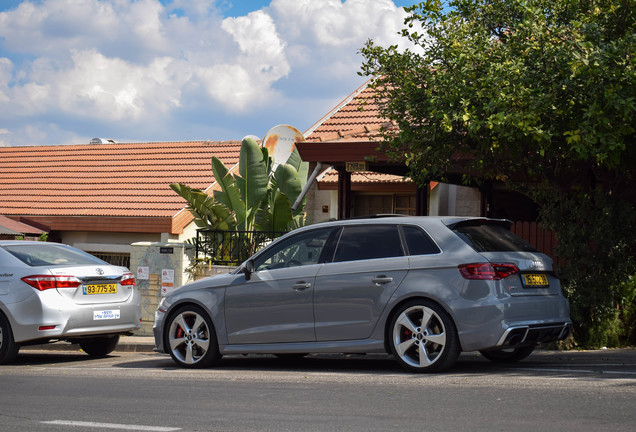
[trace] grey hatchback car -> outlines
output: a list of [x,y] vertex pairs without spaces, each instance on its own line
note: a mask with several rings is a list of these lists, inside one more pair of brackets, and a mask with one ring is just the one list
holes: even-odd
[[102,356],[114,350],[121,334],[128,334],[141,327],[141,298],[135,287],[135,279],[127,268],[111,265],[85,252],[63,244],[44,242],[16,241],[0,241],[0,364],[14,360],[21,346],[60,340],[75,342],[89,355]]
[[254,255],[232,273],[205,279],[183,286],[163,298],[155,314],[154,332],[157,351],[168,353],[177,364],[184,367],[204,367],[218,362],[222,355],[268,353],[287,358],[301,357],[309,353],[390,353],[406,369],[415,372],[437,372],[451,367],[462,351],[479,351],[492,361],[518,361],[530,355],[537,343],[565,339],[571,328],[568,303],[562,294],[559,279],[554,275],[552,259],[533,248],[511,232],[509,221],[480,218],[439,217],[386,217],[344,220],[313,225],[288,233]]

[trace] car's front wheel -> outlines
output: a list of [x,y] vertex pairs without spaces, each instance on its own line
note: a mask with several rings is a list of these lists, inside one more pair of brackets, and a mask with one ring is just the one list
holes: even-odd
[[415,372],[438,372],[449,368],[457,359],[461,350],[455,326],[449,315],[437,303],[422,299],[408,302],[401,306],[393,316],[390,327],[390,346],[392,353],[400,364],[408,370]]
[[11,327],[9,322],[2,312],[0,312],[0,364],[11,363],[17,356],[19,349],[19,345],[15,343]]
[[109,337],[97,337],[84,339],[79,342],[80,348],[86,353],[91,356],[98,357],[102,357],[107,355],[114,351],[119,341],[120,337],[119,335]]
[[526,358],[535,350],[535,346],[522,346],[524,347],[509,348],[495,349],[497,350],[480,351],[481,354],[486,358],[491,361],[501,363],[510,363],[517,362]]
[[221,356],[219,352],[216,336],[212,322],[207,313],[201,308],[195,305],[187,305],[180,308],[172,314],[167,324],[167,333],[165,337],[165,343],[173,360],[180,366],[190,368],[201,368],[209,366],[220,360]]

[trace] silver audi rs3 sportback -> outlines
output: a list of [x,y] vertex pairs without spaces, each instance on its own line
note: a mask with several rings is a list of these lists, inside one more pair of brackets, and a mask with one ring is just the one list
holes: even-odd
[[418,372],[442,371],[452,366],[462,351],[478,351],[492,361],[517,361],[529,356],[538,343],[565,339],[571,328],[568,301],[564,298],[550,258],[510,232],[510,221],[479,218],[443,217],[377,217],[321,223],[295,230],[273,242],[245,262],[233,273],[200,280],[177,289],[163,298],[155,314],[154,331],[157,351],[169,354],[178,365],[185,367],[202,367],[214,364],[225,354],[274,354],[281,357],[300,357],[309,353],[390,353],[407,370]]
[[63,244],[31,241],[0,241],[0,364],[14,360],[21,346],[61,340],[78,343],[88,355],[103,356],[114,350],[121,334],[128,334],[141,327],[141,298],[135,286],[135,279],[127,268],[111,265],[87,253]]

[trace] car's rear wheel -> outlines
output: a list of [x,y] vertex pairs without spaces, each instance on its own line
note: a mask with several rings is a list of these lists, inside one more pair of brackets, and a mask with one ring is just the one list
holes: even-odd
[[212,321],[203,309],[195,305],[188,305],[180,308],[171,316],[167,324],[167,333],[165,337],[165,343],[172,358],[179,366],[190,368],[201,368],[209,366],[219,361],[221,357]]
[[107,355],[114,351],[119,341],[120,337],[119,334],[115,336],[103,337],[98,337],[83,339],[79,341],[80,348],[86,353],[91,356],[98,357],[102,357]]
[[15,343],[11,327],[7,318],[0,311],[0,364],[12,363],[17,356],[19,349],[19,345]]
[[512,348],[504,348],[495,350],[481,351],[480,352],[484,357],[491,361],[501,363],[510,363],[517,362],[526,358],[535,350],[535,346],[527,346]]
[[427,300],[421,299],[408,302],[401,306],[393,316],[390,328],[390,347],[393,354],[402,367],[414,372],[438,372],[449,368],[457,359],[461,351],[455,326],[449,315],[437,304]]

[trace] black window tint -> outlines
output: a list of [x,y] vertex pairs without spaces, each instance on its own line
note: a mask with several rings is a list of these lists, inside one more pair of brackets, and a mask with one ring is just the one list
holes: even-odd
[[271,269],[303,265],[318,264],[319,260],[324,247],[330,234],[335,228],[329,228],[310,231],[299,234],[286,239],[268,249],[255,260],[254,265],[256,271],[267,269]]
[[505,252],[510,251],[517,252],[521,251],[536,252],[536,250],[522,239],[514,234],[506,227],[500,224],[487,223],[481,222],[472,222],[456,225],[452,230],[458,234],[458,236],[478,252]]
[[382,225],[374,226],[369,225],[365,226],[345,226],[336,250],[334,261],[337,262],[362,260],[401,256],[404,255],[402,248],[397,226],[393,225]]
[[408,249],[409,255],[419,255],[436,254],[440,252],[439,248],[437,246],[427,234],[422,230],[413,226],[404,226],[402,227]]

